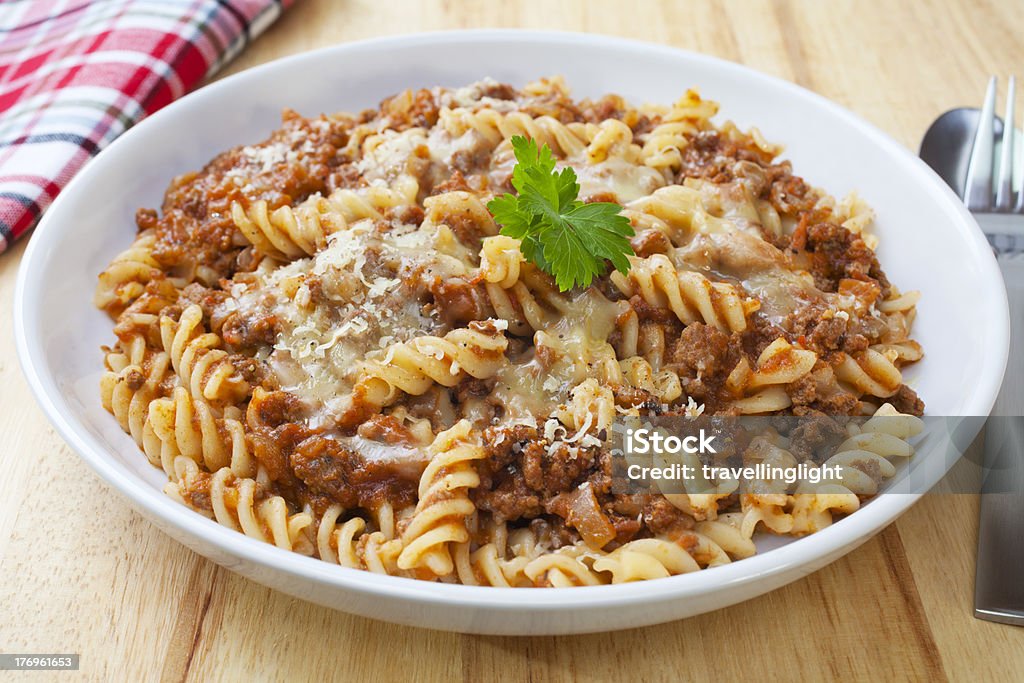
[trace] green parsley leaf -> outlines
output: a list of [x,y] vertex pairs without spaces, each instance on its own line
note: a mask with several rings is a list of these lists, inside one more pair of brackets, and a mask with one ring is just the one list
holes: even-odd
[[505,194],[488,202],[488,208],[501,228],[501,234],[521,240],[521,249],[525,258],[553,276],[560,290],[567,291],[576,286],[588,287],[596,276],[606,273],[607,262],[622,273],[627,273],[631,266],[627,257],[634,254],[628,238],[635,234],[628,219],[620,214],[622,207],[615,203],[603,202],[586,204],[578,200],[579,186],[575,172],[570,166],[556,172],[556,163],[547,144],[538,147],[535,141],[522,136],[514,136],[511,140],[517,163],[513,170],[512,183],[519,195]]

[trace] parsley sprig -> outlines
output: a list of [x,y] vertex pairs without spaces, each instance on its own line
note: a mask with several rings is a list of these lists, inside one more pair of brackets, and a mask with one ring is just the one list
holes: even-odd
[[631,266],[627,257],[634,254],[628,238],[635,234],[628,219],[620,214],[622,207],[616,203],[600,202],[587,204],[577,199],[580,188],[575,171],[568,166],[557,172],[550,147],[544,143],[539,149],[535,141],[522,136],[514,136],[511,141],[517,163],[513,170],[512,183],[519,195],[506,194],[490,201],[487,206],[501,228],[501,234],[521,240],[521,249],[525,258],[553,276],[560,291],[567,291],[576,286],[588,287],[595,276],[604,274],[609,261],[616,270],[626,274]]

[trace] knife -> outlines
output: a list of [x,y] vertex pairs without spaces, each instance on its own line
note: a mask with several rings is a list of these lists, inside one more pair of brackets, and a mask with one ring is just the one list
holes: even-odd
[[1004,380],[991,417],[986,425],[983,455],[983,473],[975,593],[975,616],[980,619],[1015,625],[1024,625],[1024,465],[1024,395],[1024,215],[1000,214],[975,214],[975,218],[994,246],[1006,286],[1010,310],[1011,334],[1011,350]]

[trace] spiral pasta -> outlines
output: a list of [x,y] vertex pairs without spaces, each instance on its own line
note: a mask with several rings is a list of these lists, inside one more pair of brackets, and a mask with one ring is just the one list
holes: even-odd
[[[152,253],[158,236],[151,230],[146,230],[139,234],[131,246],[116,256],[99,276],[93,300],[95,306],[114,314],[118,313],[143,294],[146,284],[154,280],[168,277]],[[172,284],[179,289],[188,282],[181,277],[171,277]]]
[[312,516],[305,512],[292,513],[282,496],[262,497],[258,495],[257,484],[252,478],[237,478],[229,468],[223,468],[212,474],[210,482],[210,499],[215,520],[222,525],[240,531],[248,536],[264,542],[271,543],[283,549],[309,555],[313,553],[314,548],[310,534]]
[[160,352],[154,353],[136,344],[133,353],[129,355],[114,353],[107,356],[108,370],[102,375],[100,383],[101,400],[104,407],[113,414],[122,428],[131,435],[138,445],[143,446],[144,432],[150,404],[162,395],[162,385],[167,378],[170,370],[170,359],[166,353]]
[[566,587],[599,585],[606,582],[595,570],[588,566],[584,560],[587,550],[576,547],[567,547],[541,555],[527,563],[522,570],[523,574],[536,586]]
[[692,556],[678,544],[668,540],[652,538],[632,541],[593,562],[594,571],[609,572],[612,576],[612,583],[619,583],[660,578],[699,570],[700,566]]
[[453,572],[454,566],[451,553],[453,544],[464,543],[469,539],[464,521],[475,509],[466,491],[479,485],[480,481],[472,462],[483,458],[484,454],[479,444],[471,441],[469,421],[463,420],[450,429],[438,435],[430,449],[431,458],[420,480],[418,505],[401,535],[403,548],[397,560],[398,568],[407,570],[421,568],[428,570],[435,576],[447,576]]
[[[259,540],[336,565],[404,578],[507,588],[592,586],[677,576],[751,557],[762,534],[797,536],[823,528],[895,482],[901,461],[911,456],[924,405],[902,374],[925,353],[911,335],[920,294],[900,291],[880,269],[868,203],[852,195],[840,203],[799,176],[758,131],[713,121],[718,106],[690,90],[671,106],[634,106],[617,95],[575,100],[556,76],[517,88],[488,79],[460,88],[412,88],[383,101],[376,111],[306,118],[289,111],[281,129],[262,142],[230,149],[198,172],[174,180],[160,210],[140,210],[136,240],[100,274],[94,303],[113,317],[116,342],[106,349],[99,394],[105,408],[167,481],[165,493],[209,519]],[[527,225],[498,225],[488,207],[495,197],[523,187],[512,136],[525,136],[550,149],[560,180],[559,211],[589,213],[576,202],[617,205],[632,227],[628,270],[619,260],[595,261],[589,287],[557,287],[566,258],[549,237],[591,252],[600,236],[567,219],[561,235],[538,218]],[[723,426],[720,451],[643,458],[626,451],[621,419],[672,437],[662,418],[684,425],[679,434]],[[649,467],[654,482],[623,481],[623,465]],[[837,416],[819,425],[790,425],[784,416]],[[681,464],[692,473],[682,483],[654,477]]]
[[[471,552],[469,541],[455,545],[453,553],[453,560],[459,581],[464,585],[482,585],[498,587],[513,587],[505,568],[512,566],[499,555],[498,548],[492,543],[486,544]],[[518,571],[514,569],[510,572],[514,580]]]
[[542,330],[552,325],[571,308],[570,302],[559,293],[550,279],[543,276],[534,268],[523,265],[520,269],[517,280],[508,287],[503,287],[501,283],[486,281],[485,286],[486,294],[497,318],[508,321],[509,329],[513,334],[524,336],[536,330]]
[[443,337],[418,337],[410,341],[391,346],[380,360],[367,361],[355,388],[367,404],[377,407],[384,407],[395,401],[401,394],[422,395],[436,383],[445,386],[455,386],[467,376],[482,379],[493,376],[505,361],[504,354],[508,341],[492,321],[485,324],[473,324],[470,328],[453,330]]
[[677,374],[669,370],[663,370],[655,372],[650,362],[638,355],[619,361],[623,379],[627,385],[647,391],[657,397],[659,401],[666,404],[674,401],[682,395],[682,388],[680,380]]
[[350,223],[363,219],[382,219],[384,210],[403,205],[416,198],[419,186],[414,179],[406,176],[397,180],[391,187],[374,185],[361,190],[340,189],[326,197],[314,195],[296,207],[285,205],[271,210],[266,200],[257,200],[247,207],[236,201],[231,204],[231,214],[234,224],[250,243],[263,254],[281,260],[290,260],[314,254],[325,246],[328,235],[346,228]]
[[789,385],[808,375],[818,362],[818,357],[813,351],[797,348],[781,336],[767,346],[757,358],[753,368],[744,356],[729,375],[726,384],[733,393],[745,396],[731,403],[740,413],[749,414],[767,413],[785,409],[791,405],[791,398],[782,385]]
[[203,315],[200,306],[193,304],[184,309],[177,321],[165,315],[161,320],[160,328],[163,347],[168,354],[177,378],[193,397],[220,404],[233,404],[247,396],[250,389],[248,382],[238,373],[225,351],[219,348],[222,340],[217,335],[206,331],[203,325]]
[[381,574],[401,575],[397,562],[402,546],[401,541],[387,536],[383,531],[367,531],[367,522],[361,517],[353,517],[340,524],[336,523],[343,511],[341,506],[335,505],[328,508],[322,516],[317,528],[316,543],[318,557],[326,561],[355,569],[361,569]]
[[630,127],[622,121],[615,119],[608,119],[595,126],[591,123],[587,128],[587,137],[590,141],[584,152],[588,163],[595,164],[605,161],[610,157],[617,157],[629,163],[637,163],[641,155],[641,151],[638,145],[633,144],[633,133]]
[[468,221],[481,236],[492,236],[498,234],[498,228],[493,218],[481,200],[474,194],[464,191],[451,191],[425,198],[423,202],[425,216],[424,220],[427,225],[457,225]]
[[503,235],[498,235],[486,238],[482,241],[480,271],[487,283],[496,285],[502,289],[508,289],[515,285],[520,280],[520,272],[525,259],[521,252],[519,240]]
[[347,226],[343,217],[335,211],[328,201],[320,197],[315,197],[294,208],[286,205],[271,210],[265,200],[256,201],[246,209],[238,202],[233,202],[231,208],[234,223],[246,238],[262,253],[281,260],[293,259],[314,254],[325,245],[327,236]]
[[835,369],[835,373],[839,380],[849,384],[862,393],[881,398],[891,397],[903,384],[901,373],[892,360],[876,350],[870,348],[858,354],[845,354]]
[[554,117],[546,116],[533,117],[523,112],[512,112],[505,114],[487,108],[474,111],[463,109],[442,109],[440,113],[439,125],[456,137],[472,130],[493,147],[515,136],[525,136],[537,141],[538,145],[547,144],[555,154],[565,157],[575,156],[584,152],[589,141],[586,136],[585,127],[581,124],[564,124]]
[[752,301],[744,298],[735,286],[722,282],[713,282],[697,272],[678,270],[665,255],[656,254],[646,259],[630,258],[631,267],[627,277],[616,271],[611,274],[611,280],[625,296],[640,295],[649,305],[670,309],[684,325],[700,321],[724,331],[741,332],[747,327],[746,316],[752,309]]
[[890,404],[885,404],[876,410],[873,416],[837,447],[836,452],[821,466],[838,468],[839,474],[838,483],[853,493],[859,495],[875,495],[881,481],[896,475],[896,469],[891,462],[892,458],[903,459],[913,456],[914,450],[908,440],[923,431],[923,424],[919,417],[901,414]]
[[690,137],[696,132],[707,125],[707,121],[717,113],[717,104],[711,101],[701,99],[696,91],[688,90],[680,100],[676,102],[662,121],[649,133],[643,146],[642,155],[643,162],[647,165],[656,168],[680,169],[682,163],[682,150],[688,146]]
[[183,456],[197,463],[203,464],[207,471],[215,471],[227,467],[238,477],[251,477],[255,475],[255,464],[245,437],[245,432],[240,413],[234,408],[225,411],[224,417],[218,417],[206,402],[195,399],[184,387],[175,387],[171,397],[155,399],[149,403],[143,439],[143,448],[153,464],[159,464],[169,475],[177,457]]

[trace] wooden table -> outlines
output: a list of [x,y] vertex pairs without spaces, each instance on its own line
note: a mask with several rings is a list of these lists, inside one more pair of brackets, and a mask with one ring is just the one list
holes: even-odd
[[[535,638],[477,637],[394,626],[323,609],[280,594],[221,569],[158,532],[101,483],[51,429],[31,397],[17,363],[11,334],[13,286],[23,243],[0,257],[0,564],[0,652],[81,652],[81,675],[91,680],[237,680],[244,676],[270,680],[482,680],[493,677],[538,680],[645,680],[858,677],[933,679],[1020,678],[1024,669],[1024,630],[975,620],[971,614],[978,499],[969,495],[928,496],[887,530],[842,560],[779,591],[726,610],[647,629],[579,637]],[[560,29],[615,34],[717,55],[796,82],[852,109],[914,149],[933,116],[951,107],[979,102],[987,75],[1024,74],[1024,13],[1014,0],[912,3],[865,0],[842,2],[673,2],[669,0],[529,2],[375,2],[371,0],[302,0],[233,64],[227,74],[293,53],[345,41],[414,31],[490,26]]]

